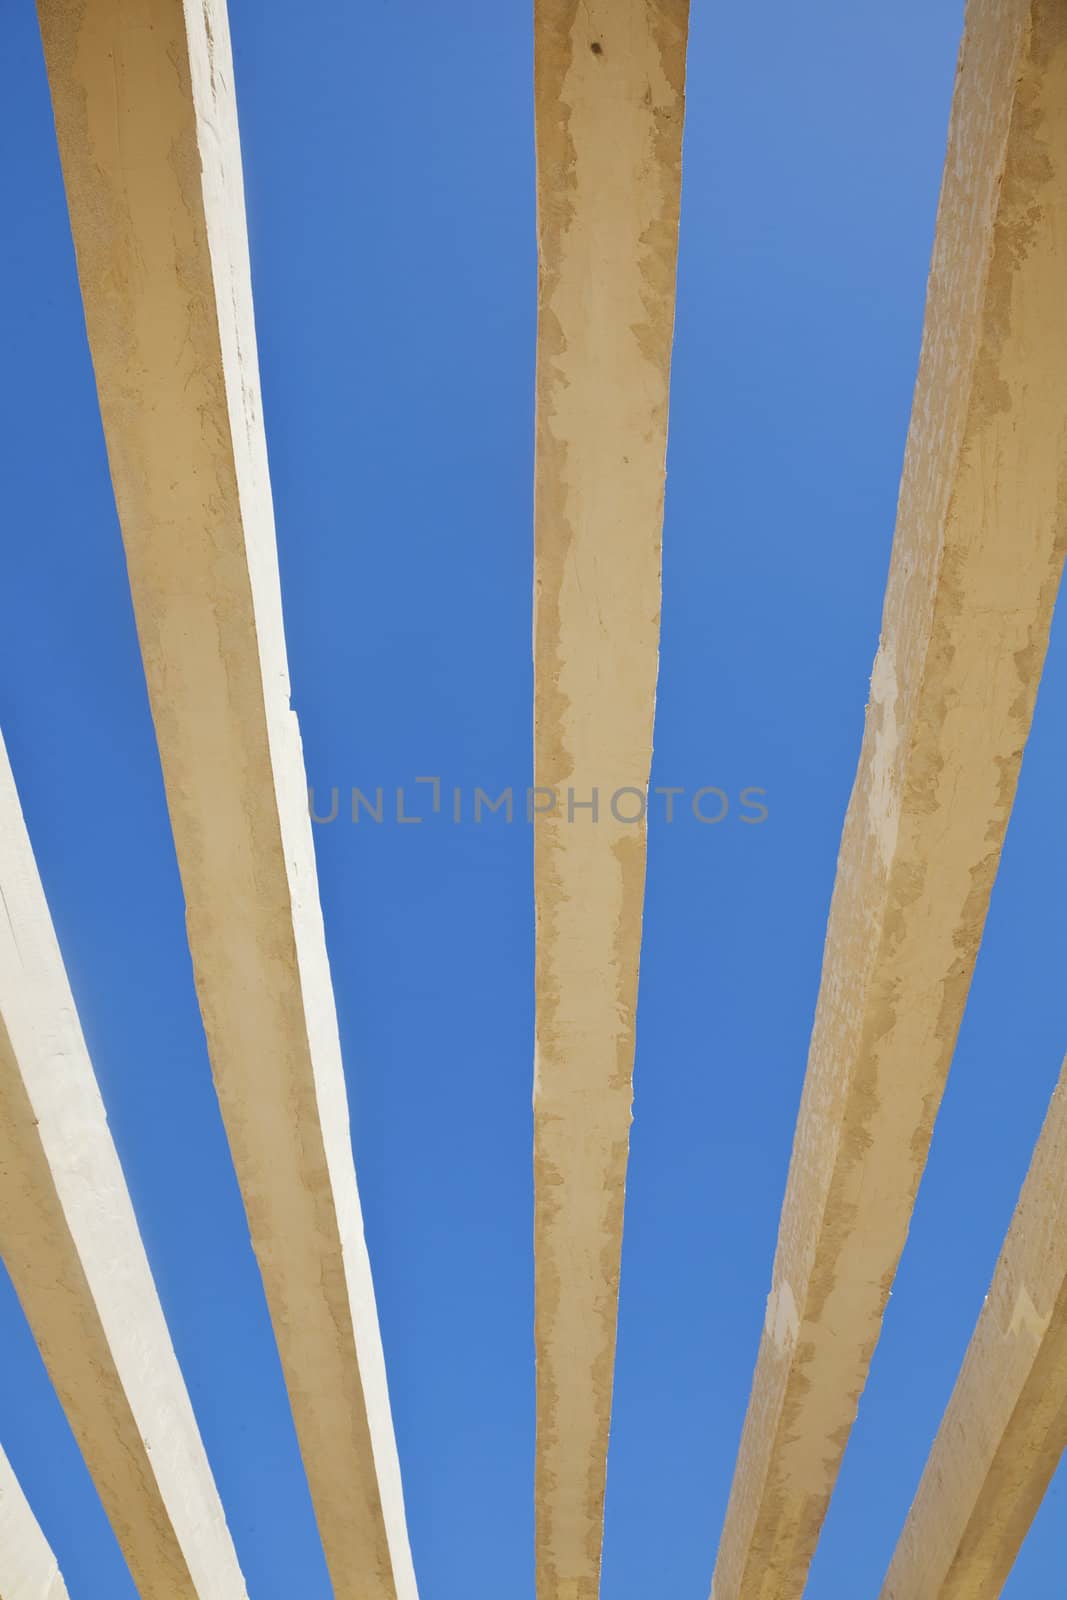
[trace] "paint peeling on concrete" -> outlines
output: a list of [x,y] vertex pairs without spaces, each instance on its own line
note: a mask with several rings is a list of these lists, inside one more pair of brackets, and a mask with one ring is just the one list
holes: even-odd
[[336,1594],[368,1600],[415,1600],[416,1592],[379,1330],[351,1148],[347,1099],[318,891],[299,729],[290,702],[272,505],[260,397],[231,51],[224,0],[40,0],[39,11],[89,338],[138,631],[186,903],[188,939],[215,1083],[269,1308],[326,1561]]
[[779,1353],[785,1353],[795,1344],[800,1328],[800,1319],[792,1289],[787,1282],[782,1282],[768,1297],[765,1321],[766,1332]]
[[[535,784],[586,799],[631,786],[644,794],[649,781],[659,637],[660,555],[679,199],[687,2],[677,0],[537,0],[535,18],[539,255],[535,549]],[[605,813],[585,826],[544,815],[535,822],[536,963],[535,1206],[537,1399],[537,1589],[539,1600],[594,1600],[598,1588],[631,1091],[645,859],[644,826],[622,825]]]
[[716,1600],[799,1600],[857,1409],[908,1227],[968,990],[1031,721],[1067,539],[1062,439],[1067,435],[1067,300],[1062,289],[1067,262],[1067,21],[1059,0],[969,0],[931,272],[920,367],[902,478],[892,561],[859,769],[842,838],[807,1071],[780,1228],[773,1281],[790,1283],[804,1333],[784,1362],[770,1339],[761,1346],[714,1578]]
[[900,798],[895,782],[898,764],[897,681],[892,652],[884,643],[877,653],[870,686],[870,710],[873,732],[873,747],[870,761],[868,818],[884,867],[888,870],[895,853],[900,816]]
[[1043,1316],[1038,1310],[1025,1284],[1020,1286],[1013,1309],[1008,1331],[1010,1336],[1015,1337],[1023,1335],[1039,1345],[1047,1331],[1051,1317],[1051,1312]]

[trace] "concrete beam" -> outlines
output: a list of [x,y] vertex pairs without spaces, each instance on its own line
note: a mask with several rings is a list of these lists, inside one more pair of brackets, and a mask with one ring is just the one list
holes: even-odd
[[968,0],[930,279],[920,368],[905,459],[891,567],[857,780],[846,819],[826,940],[822,978],[763,1334],[712,1590],[715,1600],[789,1600],[800,1595],[854,1418],[908,1226],[969,986],[1037,693],[1067,536],[1063,463],[1067,429],[1067,295],[1067,17],[1059,0]]
[[0,1600],[69,1600],[68,1592],[54,1555],[28,1504],[6,1455],[0,1449]]
[[318,892],[301,743],[290,699],[271,497],[260,396],[231,51],[224,0],[40,0],[39,13],[96,382],[187,911],[188,938],[217,1090],[268,1302],[329,1571],[337,1594],[372,1600],[412,1600],[415,1590],[379,1332],[352,1155],[345,1084]]
[[1065,1064],[995,1274],[882,1590],[884,1600],[997,1600],[1067,1444],[1067,1068]]
[[673,330],[688,0],[536,0],[535,58],[540,280],[537,376],[535,560],[535,783],[558,798],[557,809],[535,823],[536,962],[535,1193],[537,1409],[537,1592],[540,1600],[589,1600],[598,1593],[607,1448],[611,1405],[645,862],[645,823],[632,821],[648,790],[658,658],[661,547],[670,356]]
[[245,1587],[157,1295],[81,1029],[26,831],[5,748],[0,740],[0,1034],[0,1253],[138,1589],[145,1600],[245,1600]]

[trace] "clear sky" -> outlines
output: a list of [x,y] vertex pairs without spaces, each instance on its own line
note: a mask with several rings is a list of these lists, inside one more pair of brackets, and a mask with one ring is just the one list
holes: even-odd
[[[535,276],[530,3],[234,0],[231,7],[261,360],[293,687],[312,785],[342,790],[341,816],[316,830],[320,879],[414,1556],[423,1600],[532,1600],[532,909],[530,829],[517,820],[390,822],[391,792],[429,774],[465,791],[527,785],[531,766],[531,494]],[[604,1600],[705,1600],[756,1352],[817,987],[839,833],[856,764],[890,547],[962,12],[961,0],[708,5],[693,4],[654,783],[767,790],[765,824],[652,821],[603,1586]],[[329,1587],[213,1089],[184,939],[183,910],[98,419],[32,0],[8,0],[0,61],[4,500],[0,609],[0,716],[73,987],[168,1319],[253,1600],[327,1600]],[[815,1600],[876,1594],[990,1276],[1067,1041],[1066,640],[1058,623],[977,973],[910,1240],[809,1588]],[[73,1600],[131,1600],[134,1590],[8,1283],[0,1277],[0,1434],[66,1573]],[[1064,1488],[1056,1482],[1006,1592],[1010,1600],[1062,1597]],[[386,789],[386,821],[345,820],[350,788]]]

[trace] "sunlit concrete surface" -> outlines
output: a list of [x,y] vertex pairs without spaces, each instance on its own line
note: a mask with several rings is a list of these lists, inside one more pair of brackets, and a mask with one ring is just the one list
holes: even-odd
[[882,1590],[883,1600],[997,1600],[1067,1444],[1067,1067],[1051,1104],[990,1288]]
[[70,1600],[54,1554],[36,1520],[5,1454],[0,1449],[0,1600]]
[[713,1583],[713,1600],[791,1600],[800,1596],[863,1387],[909,1222],[969,986],[1041,675],[1067,532],[1064,468],[1067,393],[1067,13],[1057,0],[969,0],[928,295],[922,354],[902,480],[893,555],[859,769],[842,839],[812,1041],[759,1357]]
[[217,1090],[268,1302],[334,1592],[367,1600],[413,1600],[415,1589],[381,1347],[351,1149],[346,1093],[317,886],[300,737],[290,704],[273,520],[260,397],[228,20],[221,0],[185,7],[176,0],[40,0],[39,13],[98,394],[185,898],[189,943]]
[[[146,1600],[245,1600],[245,1588],[149,1267],[78,1018],[27,834],[5,747],[0,742],[0,1253],[138,1589]],[[10,1508],[0,1516],[19,1516],[16,1503],[6,1494]],[[7,1595],[0,1548],[0,1597]]]
[[535,1178],[537,1413],[537,1592],[540,1600],[591,1600],[598,1594],[606,1460],[611,1404],[645,862],[645,827],[639,816],[649,781],[659,638],[661,537],[679,206],[688,0],[538,0],[534,13],[540,269],[535,494],[535,784],[558,795],[558,810],[535,820],[536,958]]

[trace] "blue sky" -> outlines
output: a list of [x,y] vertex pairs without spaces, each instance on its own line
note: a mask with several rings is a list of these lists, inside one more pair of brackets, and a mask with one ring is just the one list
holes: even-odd
[[[855,768],[891,540],[962,11],[960,0],[711,6],[696,2],[692,21],[654,783],[766,789],[769,818],[759,827],[652,821],[603,1589],[605,1600],[706,1597],[755,1355],[814,1006],[839,833]],[[531,767],[532,388],[536,307],[530,5],[369,0],[348,7],[231,0],[264,394],[293,685],[313,785],[393,789],[427,773],[466,790],[527,785]],[[104,454],[32,3],[11,0],[0,62],[0,178],[9,228],[0,246],[6,517],[0,603],[0,716],[75,994],[162,1298],[253,1600],[327,1600],[329,1587],[213,1089],[184,939],[183,910]],[[521,822],[348,823],[343,811],[316,839],[363,1198],[422,1600],[532,1600],[532,903],[530,830]],[[972,994],[908,1247],[808,1592],[817,1600],[876,1593],[985,1290],[1067,1042],[1066,942],[1067,639],[1058,622]],[[0,1435],[65,1570],[73,1600],[132,1600],[133,1588],[9,1285],[0,1277]],[[1056,1480],[1005,1594],[1011,1600],[1061,1596],[1064,1482]]]

